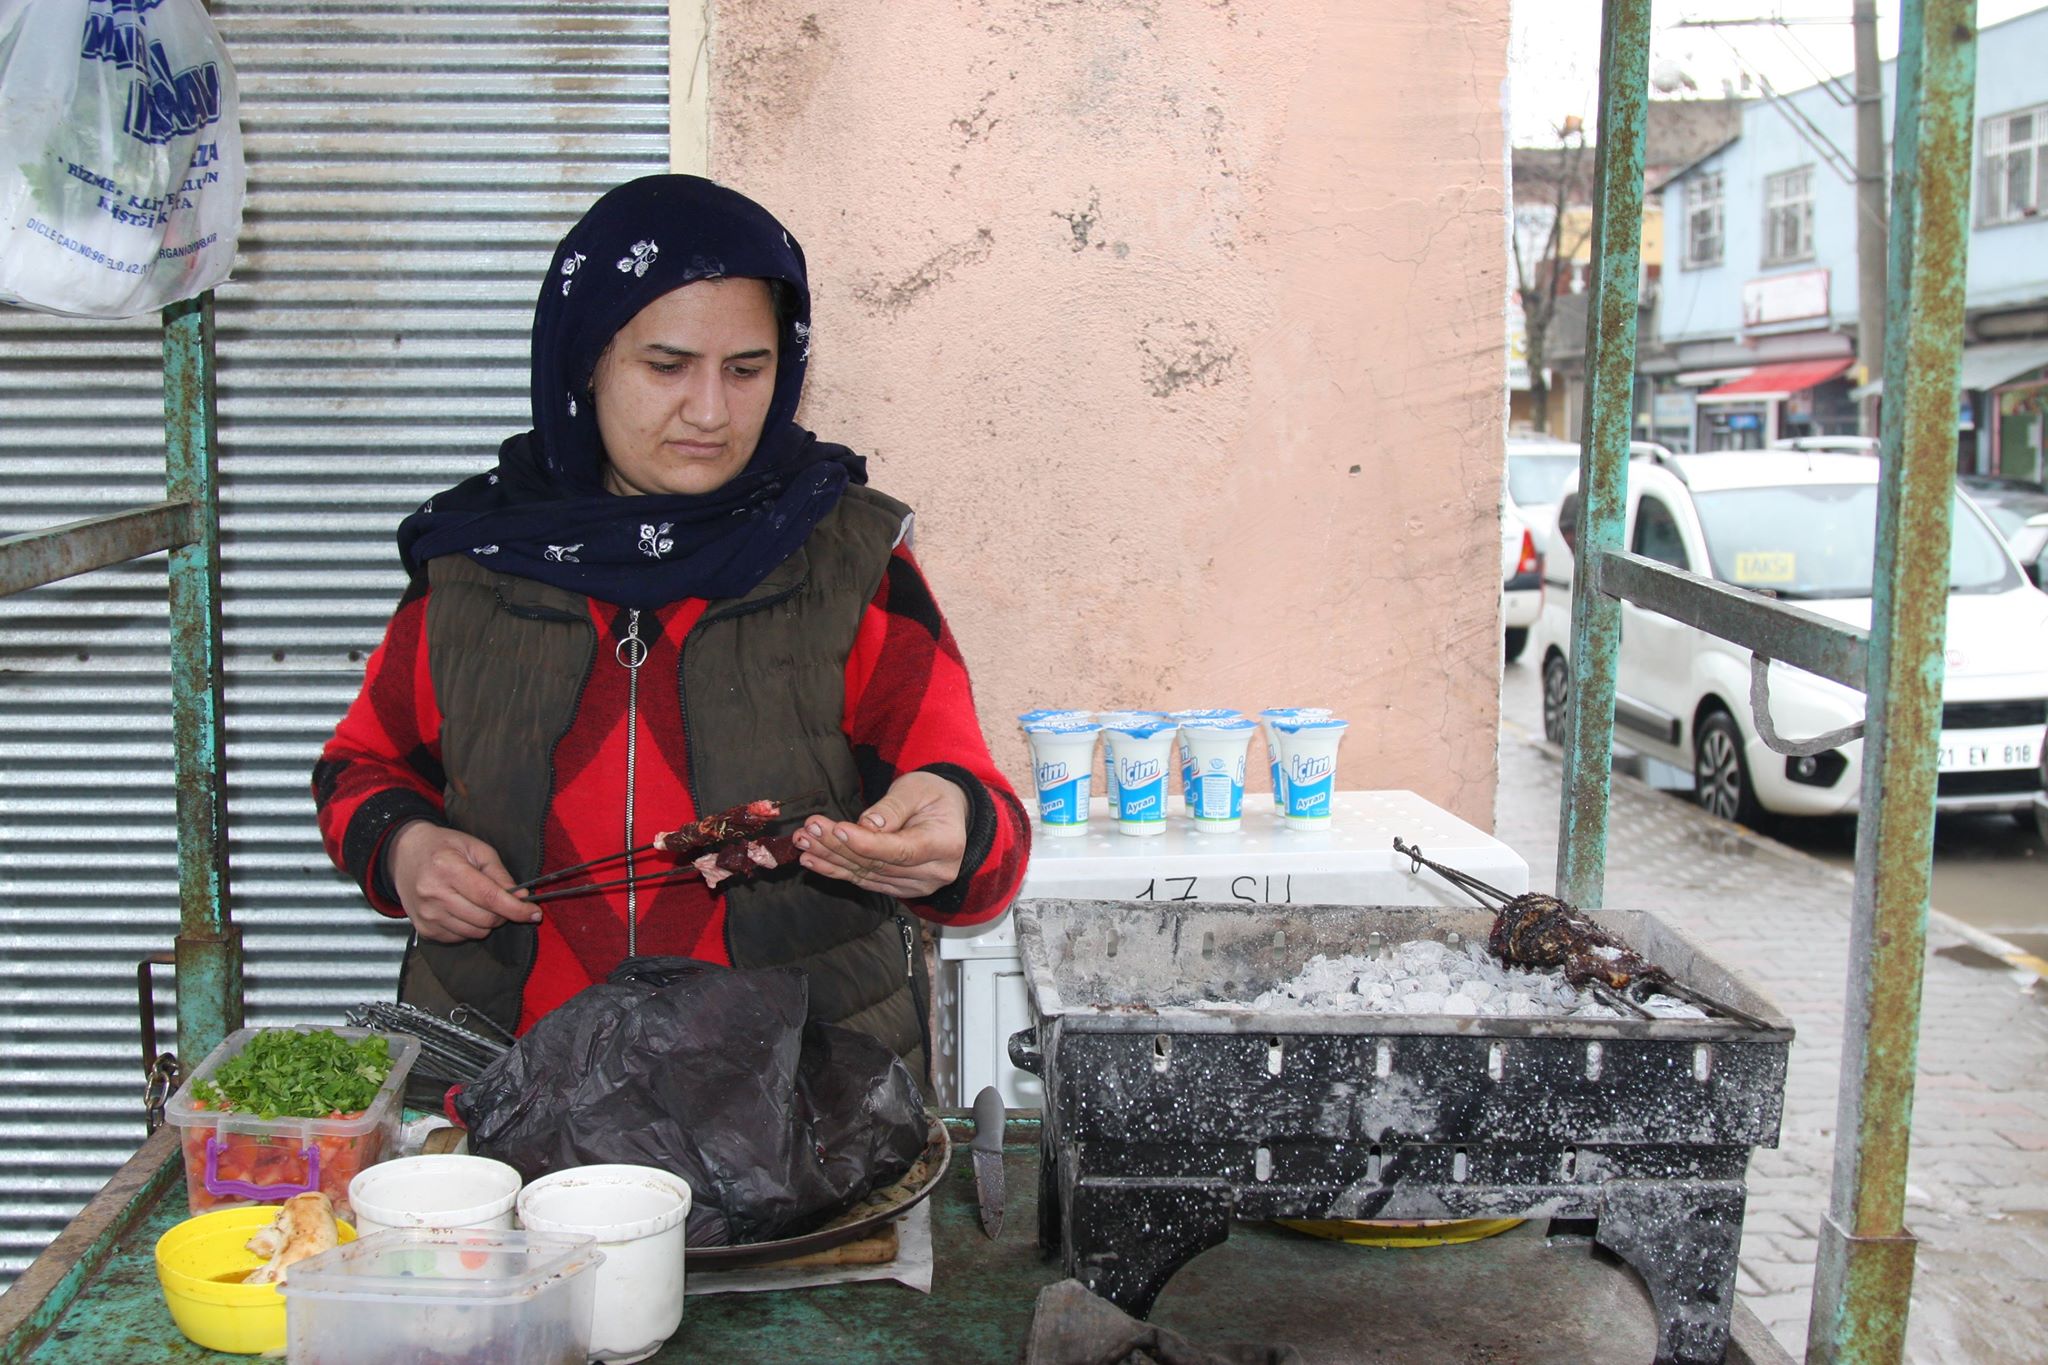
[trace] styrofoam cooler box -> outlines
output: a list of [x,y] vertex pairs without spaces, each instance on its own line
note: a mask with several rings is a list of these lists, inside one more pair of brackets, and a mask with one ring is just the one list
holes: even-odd
[[[1019,898],[1464,906],[1471,900],[1428,869],[1413,873],[1409,859],[1392,852],[1395,837],[1512,895],[1528,890],[1528,864],[1507,845],[1406,790],[1337,792],[1330,828],[1311,832],[1284,828],[1267,794],[1246,794],[1242,829],[1225,834],[1198,831],[1176,803],[1165,834],[1143,839],[1118,834],[1102,799],[1095,800],[1088,834],[1076,837],[1036,837]],[[992,924],[940,932],[940,1101],[965,1107],[984,1085],[996,1084],[1012,1108],[1038,1108],[1043,1095],[1040,1080],[1009,1065],[1008,1036],[1030,1024],[1029,1005],[1009,911]]]

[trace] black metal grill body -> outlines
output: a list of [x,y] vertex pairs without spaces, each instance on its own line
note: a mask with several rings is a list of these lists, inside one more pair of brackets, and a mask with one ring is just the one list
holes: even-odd
[[1232,1218],[1428,1219],[1521,1216],[1583,1221],[1644,1279],[1659,1318],[1659,1361],[1718,1362],[1727,1348],[1750,1149],[1777,1142],[1791,1029],[1766,1002],[1651,915],[1599,911],[1602,925],[1686,983],[1761,1020],[1765,1029],[1726,1020],[1604,1020],[1327,1014],[1186,1008],[1194,1000],[1245,999],[1294,974],[1314,953],[1343,954],[1417,938],[1483,942],[1490,914],[1420,907],[1174,905],[1046,900],[1019,903],[1019,936],[1036,1024],[1011,1042],[1015,1058],[1045,1078],[1040,1241],[1063,1255],[1066,1271],[1130,1311],[1145,1314],[1179,1265],[1227,1237]]

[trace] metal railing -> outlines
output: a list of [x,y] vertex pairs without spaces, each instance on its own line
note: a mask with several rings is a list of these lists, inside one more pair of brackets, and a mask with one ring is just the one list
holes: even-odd
[[168,590],[180,928],[176,944],[178,1056],[200,1059],[242,1021],[242,945],[229,916],[224,773],[222,648],[214,309],[211,292],[163,310],[166,473],[165,501],[0,539],[0,597],[168,549]]
[[1603,903],[1616,674],[1624,600],[1866,692],[1862,783],[1832,1197],[1821,1229],[1807,1352],[1817,1362],[1897,1361],[1903,1356],[1916,1242],[1903,1223],[1931,866],[1953,505],[1954,424],[1962,336],[1976,33],[1975,0],[1903,0],[1897,76],[1885,355],[1888,394],[1882,443],[1872,628],[1867,632],[1624,551],[1648,79],[1649,0],[1606,0],[1603,15],[1592,291],[1588,315],[1589,423],[1582,451],[1572,644],[1574,675],[1567,720],[1558,856],[1560,895],[1583,906]]

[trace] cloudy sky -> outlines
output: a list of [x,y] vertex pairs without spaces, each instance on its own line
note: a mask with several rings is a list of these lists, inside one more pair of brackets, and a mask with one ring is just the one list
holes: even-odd
[[[1726,81],[1740,92],[1743,75],[1762,76],[1781,92],[1799,88],[1828,73],[1847,75],[1852,69],[1851,0],[1653,0],[1652,75],[1688,75],[1702,94],[1718,94]],[[1579,114],[1591,130],[1596,112],[1600,10],[1597,0],[1512,0],[1511,126],[1518,145],[1543,145],[1564,115]],[[1978,0],[1980,23],[1987,26],[2043,6],[2048,0]],[[1881,55],[1889,59],[1897,50],[1898,0],[1878,0]],[[1789,24],[1709,29],[1676,27],[1683,20],[1782,19]]]

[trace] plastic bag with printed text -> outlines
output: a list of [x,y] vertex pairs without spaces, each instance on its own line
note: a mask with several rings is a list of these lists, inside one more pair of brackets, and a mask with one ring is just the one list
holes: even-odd
[[0,300],[56,314],[101,318],[131,317],[196,295],[228,278],[241,225],[245,183],[235,75],[224,45],[200,0],[0,0]]

